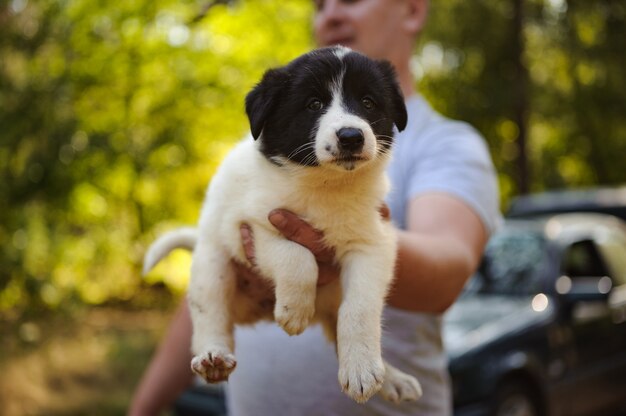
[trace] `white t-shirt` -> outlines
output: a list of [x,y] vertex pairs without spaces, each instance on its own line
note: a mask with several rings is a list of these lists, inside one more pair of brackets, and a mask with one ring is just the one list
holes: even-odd
[[[364,404],[358,404],[342,393],[337,378],[338,365],[334,347],[325,339],[319,326],[310,327],[302,335],[290,337],[274,323],[260,323],[253,327],[241,327],[236,330],[236,344],[237,368],[230,377],[227,387],[227,404],[230,416],[381,415],[397,415],[446,416],[452,414],[451,394],[441,333],[442,319],[440,315],[409,312],[387,306],[384,312],[383,355],[392,365],[417,377],[422,386],[424,395],[418,402],[397,404],[387,402],[377,395]],[[496,175],[485,143],[481,136],[467,124],[446,119],[438,114],[419,95],[407,99],[409,122],[406,129],[395,137],[393,158],[388,171],[393,186],[387,200],[394,223],[404,229],[407,203],[420,194],[431,192],[443,192],[456,197],[468,204],[480,217],[490,232],[496,228],[500,221]]]

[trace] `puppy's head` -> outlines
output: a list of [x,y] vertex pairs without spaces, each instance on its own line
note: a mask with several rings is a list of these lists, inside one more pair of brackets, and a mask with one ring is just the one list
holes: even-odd
[[343,170],[352,170],[387,153],[392,144],[394,124],[400,132],[406,127],[407,115],[403,97],[391,64],[385,61],[376,61],[343,47],[331,47],[317,50],[301,56],[284,67],[267,71],[260,82],[246,97],[246,111],[249,118],[253,137],[260,140],[260,151],[275,164],[282,165],[293,163],[300,165],[337,167]]

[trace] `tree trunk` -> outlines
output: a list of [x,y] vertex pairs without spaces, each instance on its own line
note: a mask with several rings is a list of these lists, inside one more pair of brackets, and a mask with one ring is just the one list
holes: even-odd
[[514,13],[513,18],[512,37],[513,57],[515,70],[513,114],[515,124],[517,125],[519,134],[516,141],[518,153],[516,161],[517,167],[517,173],[516,177],[518,192],[521,194],[527,194],[530,189],[530,173],[527,149],[528,115],[529,113],[529,77],[528,70],[525,64],[524,59],[525,44],[523,31],[524,27],[524,0],[513,0],[513,7]]

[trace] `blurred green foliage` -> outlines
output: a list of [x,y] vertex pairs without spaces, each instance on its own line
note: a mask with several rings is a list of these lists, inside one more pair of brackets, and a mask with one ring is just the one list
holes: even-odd
[[[312,47],[309,34],[310,8],[308,1],[291,2],[261,1],[230,6],[218,5],[205,12],[200,2],[132,0],[120,3],[85,0],[64,1],[48,0],[37,1],[15,0],[0,8],[0,175],[0,240],[0,309],[54,308],[71,299],[91,303],[131,298],[141,286],[140,265],[145,246],[160,231],[180,223],[195,223],[204,191],[214,169],[231,144],[245,133],[247,126],[242,100],[265,68],[285,62]],[[175,291],[184,288],[187,268],[175,266],[166,281]]]
[[[248,130],[242,100],[266,68],[282,64],[313,47],[310,32],[312,5],[309,0],[206,1],[130,0],[121,3],[90,0],[16,0],[0,2],[0,287],[0,311],[37,312],[75,302],[97,304],[108,301],[132,299],[146,285],[160,279],[175,292],[185,290],[189,258],[179,252],[148,282],[140,277],[141,260],[147,244],[161,231],[196,220],[205,188],[222,156]],[[421,92],[444,114],[471,122],[487,137],[500,177],[503,203],[520,191],[519,142],[521,128],[528,130],[529,172],[524,173],[533,191],[557,187],[620,183],[625,181],[626,168],[621,160],[626,152],[626,4],[620,0],[516,0],[524,9],[522,29],[515,29],[514,0],[431,1],[431,18],[415,55],[414,67]],[[523,49],[510,47],[521,38]],[[519,80],[520,66],[528,78]]]
[[[626,2],[619,0],[471,0],[431,1],[432,11],[419,57],[425,73],[419,88],[441,112],[449,116],[468,121],[480,130],[488,141],[500,178],[500,185],[504,208],[511,197],[522,192],[521,182],[528,181],[530,192],[557,188],[620,184],[626,182],[626,170],[622,161],[626,151],[626,12]],[[517,163],[520,156],[518,142],[521,128],[527,129],[528,172],[521,172]],[[522,10],[522,27],[518,30],[515,23],[516,3]],[[517,52],[515,42],[517,36],[521,37],[522,49]],[[517,65],[521,65],[527,79],[519,76]],[[519,119],[525,120],[525,125],[520,126]]]

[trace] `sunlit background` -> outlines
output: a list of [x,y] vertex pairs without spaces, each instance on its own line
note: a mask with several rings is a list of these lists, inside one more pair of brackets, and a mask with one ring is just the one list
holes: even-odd
[[[133,388],[188,279],[189,255],[176,252],[145,279],[139,274],[145,246],[163,231],[196,221],[206,185],[223,155],[248,130],[242,100],[266,68],[284,63],[313,47],[310,33],[312,4],[309,0],[203,0],[128,0],[121,2],[86,0],[16,0],[0,2],[0,297],[0,414],[123,414]],[[442,114],[470,122],[486,136],[499,174],[503,210],[514,195],[548,189],[625,183],[626,175],[626,3],[620,0],[431,0],[431,16],[412,63],[419,89]]]

